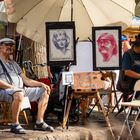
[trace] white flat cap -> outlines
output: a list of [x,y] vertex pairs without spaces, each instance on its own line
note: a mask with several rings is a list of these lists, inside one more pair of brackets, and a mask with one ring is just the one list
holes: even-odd
[[7,38],[3,38],[1,39],[0,40],[0,44],[15,44],[15,41],[13,39]]

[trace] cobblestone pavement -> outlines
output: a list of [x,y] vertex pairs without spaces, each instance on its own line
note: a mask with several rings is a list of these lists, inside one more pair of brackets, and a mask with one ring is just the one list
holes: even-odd
[[[9,126],[0,126],[0,140],[112,140],[112,138],[110,134],[110,132],[105,122],[101,112],[95,112],[83,123],[84,122],[80,119],[81,120],[77,123],[70,123],[69,128],[65,130],[63,130],[61,126],[58,125],[56,118],[50,117],[47,119],[47,123],[48,123],[55,127],[55,132],[51,133],[52,132],[48,132],[36,131],[32,130],[33,126],[33,123],[31,123],[27,126],[28,125],[23,125],[23,127],[27,129],[27,134],[21,135],[13,134],[9,132]],[[117,136],[119,134],[120,128],[121,128],[123,119],[124,119],[123,114],[120,114],[119,116],[115,118],[111,115],[110,117],[110,121],[112,125],[114,134]],[[135,140],[139,140],[140,139],[139,130],[139,125],[137,125],[135,132],[135,136],[136,136]],[[125,133],[122,139],[123,140],[125,140],[127,133]]]

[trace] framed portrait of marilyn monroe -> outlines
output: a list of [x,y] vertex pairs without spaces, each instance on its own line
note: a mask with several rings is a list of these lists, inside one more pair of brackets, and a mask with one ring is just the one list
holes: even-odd
[[93,48],[93,70],[111,70],[120,69],[121,65],[122,55],[121,36],[121,27],[119,26],[105,26],[101,27],[93,27],[92,30]]
[[76,47],[75,40],[75,23],[73,22],[46,22],[46,35],[47,53],[47,63],[50,65],[68,65],[69,63],[76,64],[76,50],[75,45]]

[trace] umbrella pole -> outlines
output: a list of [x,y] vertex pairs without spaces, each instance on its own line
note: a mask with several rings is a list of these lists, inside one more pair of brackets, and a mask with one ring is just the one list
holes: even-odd
[[[70,85],[66,85],[65,88],[65,102],[64,107],[63,118],[62,127],[64,130],[67,124],[67,128],[68,130],[68,126],[67,122],[69,118],[67,117],[69,117],[69,113],[71,105],[71,102],[68,102],[68,89]],[[71,64],[72,63],[68,63],[70,64],[65,66],[65,71],[69,71]],[[68,106],[68,107],[67,108],[67,106]]]
[[[67,128],[68,130],[68,126],[69,114],[71,106],[73,96],[72,92],[69,96],[69,92],[68,90],[69,86],[71,89],[71,83],[70,85],[66,85],[65,90],[65,102],[64,107],[63,118],[62,127],[64,130],[67,124]],[[71,64],[70,62],[68,66],[66,64],[65,68],[65,71],[69,71],[70,69]],[[76,39],[76,45],[78,43],[79,37]],[[69,97],[69,101],[68,102],[68,97]]]
[[22,34],[20,34],[20,37],[18,46],[17,51],[16,60],[18,63],[19,54],[21,46]]
[[71,0],[71,21],[73,21],[73,0]]

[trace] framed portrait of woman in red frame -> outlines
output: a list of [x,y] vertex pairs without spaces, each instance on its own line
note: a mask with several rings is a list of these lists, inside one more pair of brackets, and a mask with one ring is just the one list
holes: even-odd
[[92,30],[93,48],[93,70],[115,70],[120,69],[121,65],[122,55],[121,36],[121,26],[101,26],[99,27],[93,27]]

